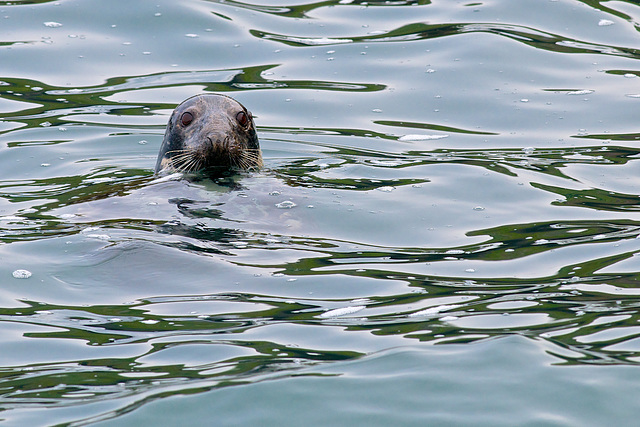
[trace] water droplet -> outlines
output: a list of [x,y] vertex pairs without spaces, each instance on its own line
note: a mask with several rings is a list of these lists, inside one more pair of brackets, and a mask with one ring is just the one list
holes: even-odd
[[290,209],[296,206],[297,206],[294,202],[289,200],[285,200],[285,201],[275,204],[275,206],[279,209]]

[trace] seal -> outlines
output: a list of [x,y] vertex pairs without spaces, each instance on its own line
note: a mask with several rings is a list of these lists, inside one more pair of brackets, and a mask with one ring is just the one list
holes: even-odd
[[155,168],[156,173],[175,172],[189,173],[205,171],[215,175],[226,171],[259,169],[263,164],[259,143],[252,115],[244,106],[229,96],[217,94],[205,94],[188,98],[175,108],[167,125]]

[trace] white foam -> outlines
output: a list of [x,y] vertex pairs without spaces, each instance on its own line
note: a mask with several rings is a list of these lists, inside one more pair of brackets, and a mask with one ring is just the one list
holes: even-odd
[[450,135],[435,134],[431,135],[421,134],[407,134],[409,135],[404,135],[398,138],[398,141],[404,142],[407,141],[417,141],[436,140],[446,138]]
[[347,307],[329,310],[319,315],[320,318],[330,318],[343,316],[348,314],[352,314],[360,311],[367,307],[364,306],[351,306]]
[[440,313],[440,312],[460,307],[460,305],[453,304],[451,305],[445,305],[447,304],[443,305],[432,307],[410,314],[409,317],[415,317],[432,315]]

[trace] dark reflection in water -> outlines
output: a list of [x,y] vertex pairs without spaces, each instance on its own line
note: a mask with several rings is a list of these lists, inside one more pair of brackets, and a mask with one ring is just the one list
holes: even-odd
[[539,49],[562,53],[580,54],[595,53],[638,59],[638,50],[629,48],[595,44],[555,34],[547,33],[531,28],[515,25],[491,24],[474,23],[470,24],[434,24],[414,23],[380,34],[361,36],[342,36],[330,38],[323,37],[319,38],[271,33],[252,29],[251,33],[256,37],[280,42],[290,46],[305,47],[305,46],[332,45],[347,43],[404,42],[438,38],[467,33],[484,33],[495,34],[530,46]]

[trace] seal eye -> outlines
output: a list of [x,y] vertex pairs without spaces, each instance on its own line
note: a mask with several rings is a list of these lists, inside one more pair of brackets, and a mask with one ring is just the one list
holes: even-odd
[[249,116],[243,111],[241,111],[237,113],[236,118],[238,122],[241,126],[246,127],[249,123]]
[[181,124],[184,126],[188,126],[193,120],[193,114],[189,113],[191,112],[186,112],[184,113],[183,113],[180,120],[181,120]]

